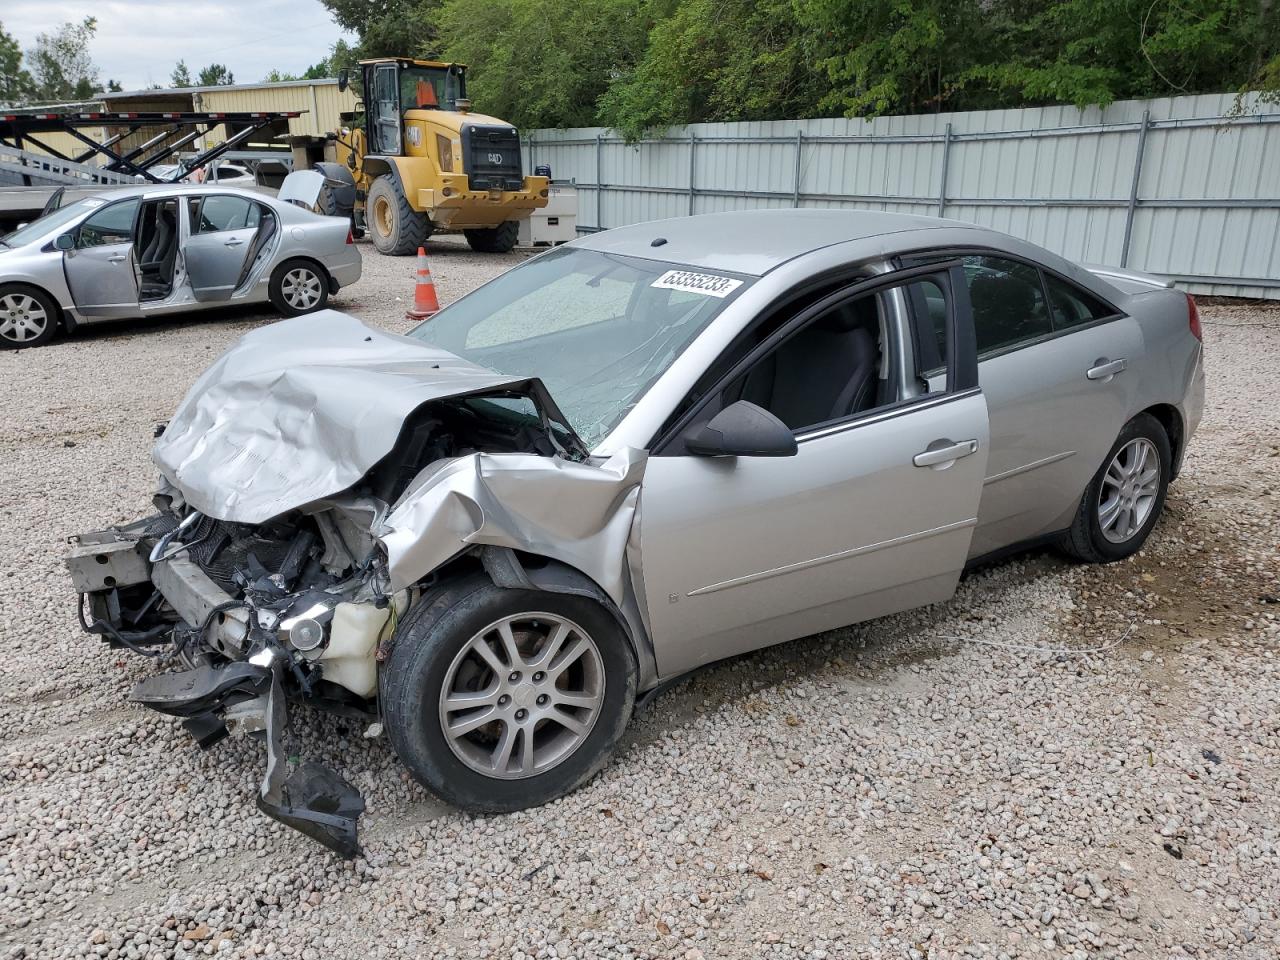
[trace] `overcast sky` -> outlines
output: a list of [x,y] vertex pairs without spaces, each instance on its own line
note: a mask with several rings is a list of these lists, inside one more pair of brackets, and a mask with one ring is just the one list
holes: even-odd
[[260,82],[271,69],[297,74],[324,57],[341,32],[319,0],[99,0],[90,3],[73,0],[4,0],[0,5],[0,24],[27,50],[41,32],[51,32],[66,20],[79,21],[88,16],[97,17],[98,29],[91,50],[104,82],[115,78],[129,91],[158,83],[168,86],[173,66],[184,58],[194,78],[199,69],[215,61],[227,65],[237,83]]

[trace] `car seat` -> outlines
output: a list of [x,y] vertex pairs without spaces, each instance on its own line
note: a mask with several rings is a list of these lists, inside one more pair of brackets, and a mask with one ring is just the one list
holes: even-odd
[[879,356],[879,326],[875,297],[867,297],[836,308],[789,339],[753,367],[743,378],[739,399],[746,399],[773,413],[793,430],[850,416],[874,406]]
[[173,208],[165,206],[158,211],[154,231],[140,259],[140,266],[142,274],[142,299],[165,295],[170,289],[178,246],[177,224]]

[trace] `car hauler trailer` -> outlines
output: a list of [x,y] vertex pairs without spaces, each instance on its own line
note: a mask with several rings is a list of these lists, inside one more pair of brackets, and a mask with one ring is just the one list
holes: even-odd
[[[142,182],[175,182],[213,163],[263,131],[286,132],[288,120],[304,112],[121,112],[97,110],[73,112],[0,112],[0,223],[14,224],[37,216],[60,188],[65,190],[58,198],[73,199],[78,190]],[[219,127],[229,132],[219,143],[199,149],[191,157],[180,157],[178,153]],[[64,145],[70,138],[83,149],[68,151]],[[49,142],[49,134],[59,134],[60,149]]]

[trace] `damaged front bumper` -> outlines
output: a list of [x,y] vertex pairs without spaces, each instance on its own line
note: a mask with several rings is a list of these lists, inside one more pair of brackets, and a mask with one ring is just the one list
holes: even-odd
[[135,687],[129,699],[160,712],[184,718],[184,725],[202,747],[209,748],[228,734],[228,723],[266,740],[267,764],[257,798],[257,807],[272,818],[293,827],[342,856],[353,857],[360,853],[356,824],[366,805],[357,791],[343,777],[316,762],[304,762],[288,777],[283,742],[288,710],[283,688],[284,661],[267,648],[247,662],[232,662],[221,666],[203,665],[188,670],[146,678]]
[[[358,820],[366,805],[357,791],[339,774],[315,762],[303,762],[290,773],[285,746],[290,696],[369,721],[375,718],[357,696],[335,697],[336,687],[321,691],[322,657],[335,648],[334,639],[351,648],[352,639],[332,623],[332,611],[350,603],[342,592],[327,598],[313,590],[282,594],[273,604],[249,588],[246,598],[235,599],[184,553],[152,561],[166,546],[176,521],[163,515],[72,539],[67,564],[79,596],[81,624],[111,644],[185,668],[147,678],[134,686],[130,700],[181,720],[201,748],[210,749],[229,735],[249,736],[266,742],[266,767],[256,800],[262,812],[296,829],[344,857],[359,855]],[[336,657],[334,675],[358,687],[366,684],[361,666]],[[388,598],[382,610],[372,602],[363,603],[385,622],[396,598]],[[299,650],[317,638],[311,628],[323,629],[325,645]],[[363,656],[372,671],[373,647],[365,642]],[[296,628],[306,619],[294,611],[313,614],[300,635]]]

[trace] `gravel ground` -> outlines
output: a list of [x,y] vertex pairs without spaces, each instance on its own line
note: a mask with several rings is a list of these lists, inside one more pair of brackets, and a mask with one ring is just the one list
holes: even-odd
[[[1204,305],[1209,377],[1208,413],[1149,548],[1131,561],[1105,568],[1070,565],[1050,553],[1032,553],[970,575],[950,603],[781,646],[701,673],[638,716],[615,762],[585,789],[541,809],[484,819],[445,809],[409,780],[385,743],[330,718],[297,713],[294,748],[342,770],[366,795],[365,858],[345,863],[254,809],[264,752],[259,744],[229,741],[200,753],[174,721],[125,704],[127,690],[152,669],[138,658],[110,652],[78,630],[61,558],[65,535],[133,518],[146,505],[154,480],[148,453],[152,424],[167,417],[198,372],[239,334],[271,318],[238,311],[191,321],[114,323],[40,350],[0,354],[0,954],[13,957],[671,957],[1269,957],[1280,951],[1280,737],[1278,516],[1280,308]],[[401,332],[413,264],[366,251],[366,277],[334,305]],[[439,241],[431,264],[446,302],[521,256],[481,256]],[[1099,656],[1034,653],[993,644],[1092,647],[1125,640]]]

